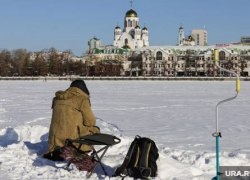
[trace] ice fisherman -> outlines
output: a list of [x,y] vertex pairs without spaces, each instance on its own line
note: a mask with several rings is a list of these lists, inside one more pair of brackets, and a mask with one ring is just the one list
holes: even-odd
[[[63,147],[67,138],[72,139],[76,139],[80,137],[80,136],[84,136],[90,134],[99,133],[100,131],[99,127],[96,126],[96,119],[91,108],[90,98],[90,94],[88,88],[83,80],[74,80],[68,89],[64,91],[57,91],[53,99],[52,106],[53,111],[52,114],[52,118],[49,131],[48,146],[48,153],[45,154],[44,157],[52,160],[59,160],[61,159],[59,155],[61,146]],[[82,151],[91,151],[93,147],[84,145],[81,148]]]

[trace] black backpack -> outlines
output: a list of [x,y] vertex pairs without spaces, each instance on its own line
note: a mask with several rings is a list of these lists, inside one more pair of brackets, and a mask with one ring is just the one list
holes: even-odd
[[158,149],[154,141],[150,139],[145,137],[141,137],[137,135],[134,140],[130,146],[127,154],[121,166],[116,169],[114,176],[128,176],[136,178],[145,179],[149,177],[155,177],[157,174],[157,167],[156,160],[157,160],[159,156]]

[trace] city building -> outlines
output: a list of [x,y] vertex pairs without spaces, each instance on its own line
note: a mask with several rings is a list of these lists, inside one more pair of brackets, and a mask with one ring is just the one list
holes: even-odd
[[91,52],[91,50],[98,48],[105,47],[105,46],[101,41],[101,40],[97,38],[95,36],[89,40],[88,43],[88,47],[89,47],[88,51]]
[[250,36],[242,36],[241,39],[241,43],[246,44],[250,44]]
[[215,66],[213,49],[218,49],[219,51],[220,66],[229,70],[233,71],[242,76],[250,76],[250,46],[234,45],[229,45],[225,47],[207,46],[154,46],[143,48],[137,50],[137,54],[142,56],[142,65],[139,73],[137,74],[142,74],[144,76],[167,76],[171,77],[182,76],[231,76],[231,74],[220,70]]
[[111,60],[117,60],[124,61],[124,58],[127,59],[128,55],[129,54],[131,50],[127,48],[121,48],[111,45],[104,45],[101,41],[101,40],[95,37],[92,37],[88,42],[89,49],[88,50],[87,55],[88,59],[91,59],[92,61]]
[[101,61],[105,64],[116,64],[120,63],[122,67],[119,75],[126,75],[130,68],[131,61],[128,61],[128,57],[129,58],[132,51],[128,48],[121,48],[111,45],[104,45],[101,41],[101,40],[95,37],[92,37],[88,42],[89,49],[85,57],[84,56],[85,61],[88,65],[93,66],[100,63]]
[[191,35],[193,38],[195,42],[195,45],[198,46],[204,46],[208,45],[208,40],[207,31],[204,29],[193,29]]
[[104,45],[98,38],[94,37],[88,42],[89,48],[87,56],[85,58],[86,61],[93,66],[103,61],[109,63],[121,64],[121,71],[120,75],[125,76],[166,76],[170,77],[183,76],[231,76],[231,74],[220,70],[215,66],[214,57],[214,49],[219,49],[220,66],[233,71],[242,76],[250,76],[250,48],[247,44],[250,38],[248,37],[241,37],[242,44],[237,43],[231,44],[221,44],[208,46],[208,40],[207,31],[204,29],[193,29],[191,35],[185,36],[185,32],[183,26],[179,26],[177,46],[149,46],[148,31],[146,27],[140,29],[139,22],[139,18],[137,12],[131,9],[126,12],[124,19],[124,26],[123,30],[118,26],[115,27],[114,34],[114,40],[113,45]]

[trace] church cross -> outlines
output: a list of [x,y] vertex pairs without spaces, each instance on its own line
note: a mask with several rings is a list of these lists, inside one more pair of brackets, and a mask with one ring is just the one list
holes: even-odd
[[132,9],[133,4],[133,0],[130,0],[130,5]]

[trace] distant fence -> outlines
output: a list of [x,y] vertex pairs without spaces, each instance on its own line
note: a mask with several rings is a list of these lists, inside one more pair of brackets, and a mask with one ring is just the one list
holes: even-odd
[[[45,76],[47,77],[42,76],[30,77],[32,76],[26,77],[19,76],[17,77],[0,77],[0,80],[41,80],[45,81],[50,80],[69,80],[71,81],[76,79],[91,80],[156,80],[175,81],[186,81],[184,80],[191,81],[231,81],[235,80],[235,77],[169,77],[161,76],[163,77],[151,76],[143,76],[133,77],[115,76],[117,77],[109,76],[104,76],[106,77],[100,76],[101,77],[93,76],[55,76],[57,77]],[[250,77],[241,77],[240,79],[243,81],[250,81]]]

